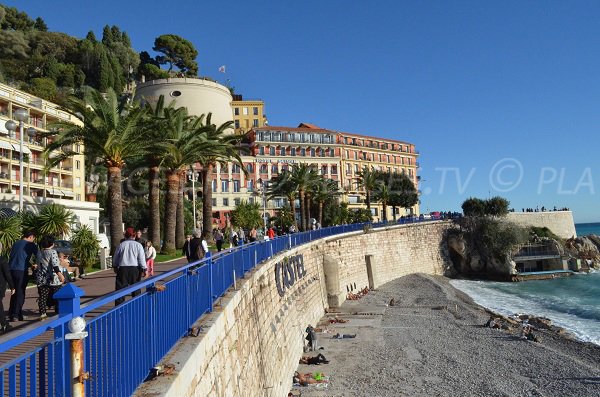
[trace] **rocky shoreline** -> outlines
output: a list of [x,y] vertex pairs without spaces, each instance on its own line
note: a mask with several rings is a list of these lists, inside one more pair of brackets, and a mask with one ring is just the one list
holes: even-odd
[[[330,362],[316,366],[300,364],[298,372],[322,372],[329,382],[325,385],[294,386],[292,393],[306,397],[317,396],[584,396],[600,395],[600,346],[578,341],[562,329],[554,326],[539,318],[531,317],[529,321],[541,341],[537,343],[520,339],[521,319],[502,318],[503,329],[494,329],[484,326],[490,315],[502,317],[477,305],[467,295],[451,286],[445,277],[421,275],[409,275],[384,285],[356,301],[346,301],[337,313],[329,313],[316,326],[324,332],[318,333],[319,345],[325,349],[306,353],[310,357],[322,352]],[[331,339],[335,333],[358,334],[354,339]],[[334,318],[350,320],[346,323],[331,322]]]

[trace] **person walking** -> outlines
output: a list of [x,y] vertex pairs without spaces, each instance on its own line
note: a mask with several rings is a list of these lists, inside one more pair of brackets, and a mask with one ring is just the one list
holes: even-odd
[[190,249],[190,242],[192,238],[192,236],[191,235],[187,235],[186,238],[186,240],[182,248],[182,254],[185,255],[188,262],[188,263],[191,262],[190,258],[191,254]]
[[193,237],[190,241],[189,246],[189,250],[190,256],[188,259],[189,263],[198,261],[204,258],[206,253],[208,252],[208,246],[205,238],[202,237],[202,233],[199,229],[195,229],[193,233]]
[[[136,234],[134,228],[127,228],[124,241],[117,247],[113,257],[113,267],[116,274],[115,285],[115,290],[120,290],[136,283],[146,276],[147,268],[145,258],[144,248],[135,240]],[[125,298],[122,297],[115,300],[115,306],[124,302]],[[132,293],[132,297],[139,295],[141,291],[137,290]]]
[[269,227],[268,232],[267,230],[267,235],[269,239],[269,240],[273,240],[275,237],[275,233],[272,227]]
[[238,246],[239,241],[239,237],[237,233],[233,227],[231,228],[230,229],[230,245],[231,247],[235,247]]
[[245,244],[246,242],[245,232],[244,231],[242,227],[239,227],[237,232],[238,236],[238,240],[240,245]]
[[136,235],[135,240],[136,241],[141,244],[144,249],[146,248],[146,244],[147,240],[143,237],[143,233],[141,229],[136,231]]
[[222,231],[218,228],[215,230],[214,236],[218,252],[221,252],[223,244],[224,236]]
[[154,275],[154,261],[156,257],[156,250],[153,246],[152,241],[148,240],[146,243],[145,251],[146,263],[149,277]]
[[59,257],[54,247],[54,238],[49,236],[44,236],[40,242],[41,249],[37,254],[36,263],[37,267],[36,272],[36,282],[38,290],[38,305],[40,316],[39,320],[45,320],[47,317],[47,309],[48,303],[53,294],[61,287],[64,282],[64,276],[60,269]]
[[[15,291],[15,287],[12,279],[8,263],[8,260],[5,255],[0,255],[0,334],[6,333],[9,329],[10,325],[6,319],[4,308],[2,301],[4,296],[6,292],[6,287],[8,286],[11,292],[11,295],[14,295]],[[0,243],[0,252],[2,252],[2,243]]]
[[250,230],[249,235],[249,242],[251,243],[256,241],[257,239],[257,231],[255,227],[254,227]]
[[32,231],[28,231],[23,234],[22,239],[14,243],[11,249],[9,264],[11,275],[16,291],[11,297],[9,311],[9,321],[15,321],[15,319],[22,321],[27,318],[23,315],[22,309],[25,299],[26,289],[28,281],[28,271],[31,266],[30,261],[33,256],[37,255],[38,249],[34,242],[35,235]]

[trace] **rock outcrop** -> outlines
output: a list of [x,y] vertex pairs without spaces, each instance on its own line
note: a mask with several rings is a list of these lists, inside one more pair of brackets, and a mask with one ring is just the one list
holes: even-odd
[[566,240],[565,245],[566,253],[572,257],[581,259],[584,265],[598,269],[600,266],[600,237],[596,235],[588,235],[588,236],[573,238]]

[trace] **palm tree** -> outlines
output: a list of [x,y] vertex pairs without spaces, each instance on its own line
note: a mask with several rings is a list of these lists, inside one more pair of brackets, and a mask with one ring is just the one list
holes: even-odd
[[325,203],[331,201],[335,196],[339,195],[339,191],[337,181],[329,179],[320,178],[313,189],[312,199],[318,204],[318,220],[321,225],[323,225],[323,208]]
[[387,207],[392,197],[392,193],[387,184],[383,181],[379,180],[375,189],[373,193],[373,197],[375,201],[382,203],[382,220],[387,222]]
[[267,199],[271,199],[275,197],[286,197],[291,211],[293,215],[293,223],[296,224],[296,220],[295,201],[297,197],[298,190],[295,182],[292,177],[292,175],[289,171],[285,170],[273,178],[268,186]]
[[[69,158],[76,154],[71,148],[76,144],[83,144],[87,158],[98,158],[108,170],[108,190],[111,240],[111,253],[115,250],[119,243],[122,236],[122,170],[128,161],[146,154],[148,146],[153,143],[140,137],[140,122],[144,113],[139,106],[128,104],[126,98],[119,99],[114,91],[110,88],[105,95],[94,89],[90,88],[85,91],[83,99],[71,95],[67,100],[67,109],[82,122],[82,126],[75,125],[67,122],[58,122],[51,125],[54,130],[42,135],[51,139],[44,151],[48,168],[57,166],[60,162]],[[49,155],[62,149],[55,157]]]
[[61,238],[70,233],[72,224],[74,220],[74,213],[63,206],[58,204],[51,203],[44,206],[37,217],[37,222],[38,226],[36,232],[40,235],[55,236]]
[[371,199],[371,195],[372,191],[376,188],[377,184],[377,174],[373,168],[365,166],[362,171],[358,172],[358,185],[364,189],[366,194],[366,201],[367,209],[371,210],[370,209]]
[[174,107],[174,102],[171,102],[166,108],[164,95],[161,95],[155,105],[147,103],[146,108],[145,121],[143,134],[145,138],[153,143],[145,157],[145,162],[148,168],[148,186],[149,214],[150,218],[149,223],[148,238],[156,244],[160,244],[161,239],[160,220],[160,165],[165,148],[164,147],[165,143],[164,126],[166,122],[165,117],[165,109]]
[[239,145],[244,136],[229,134],[228,131],[233,127],[233,121],[227,121],[219,126],[211,123],[212,113],[208,113],[203,129],[206,134],[206,139],[214,144],[212,152],[203,153],[198,160],[202,167],[201,174],[203,194],[202,199],[202,214],[204,235],[209,238],[211,237],[212,223],[212,182],[210,178],[214,167],[217,163],[225,164],[232,159],[240,166],[244,173],[246,173],[240,156],[240,152],[246,149]]
[[292,169],[291,176],[293,182],[297,187],[300,204],[300,213],[301,227],[302,231],[307,231],[307,216],[308,212],[306,208],[306,200],[305,202],[306,191],[310,188],[313,183],[316,172],[306,164],[300,164]]

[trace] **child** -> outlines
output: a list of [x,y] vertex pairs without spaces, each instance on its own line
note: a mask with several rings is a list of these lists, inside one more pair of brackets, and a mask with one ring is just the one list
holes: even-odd
[[149,239],[146,243],[145,252],[146,260],[148,271],[148,276],[153,276],[154,274],[154,260],[156,257],[156,251],[152,244],[152,243]]

